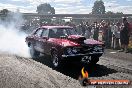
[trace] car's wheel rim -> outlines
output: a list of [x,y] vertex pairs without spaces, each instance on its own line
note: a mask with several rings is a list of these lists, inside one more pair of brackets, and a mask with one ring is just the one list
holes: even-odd
[[56,68],[57,67],[59,63],[58,61],[58,57],[54,52],[53,57],[53,64]]
[[30,53],[32,57],[34,54],[34,49],[33,51],[32,47],[30,47]]
[[91,56],[90,56],[87,61],[88,64],[92,63],[91,62]]

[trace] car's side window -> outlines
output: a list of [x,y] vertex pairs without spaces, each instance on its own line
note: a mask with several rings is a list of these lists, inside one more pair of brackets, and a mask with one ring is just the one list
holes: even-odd
[[49,31],[49,29],[43,29],[42,37],[43,36],[44,37],[48,37]]
[[56,38],[57,37],[56,33],[57,29],[49,29],[49,37],[52,38]]
[[35,36],[36,36],[40,37],[42,33],[42,29],[38,29],[35,34]]

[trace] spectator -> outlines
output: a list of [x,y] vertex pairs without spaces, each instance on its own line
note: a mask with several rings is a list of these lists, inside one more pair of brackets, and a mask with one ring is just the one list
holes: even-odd
[[82,34],[84,37],[85,33],[85,28],[84,21],[83,23],[82,21],[80,26],[83,34]]
[[99,32],[99,28],[96,21],[95,23],[94,21],[94,27],[93,28],[94,30],[93,39],[98,40]]
[[105,24],[106,24],[103,20],[100,24],[100,29],[102,32],[102,40],[104,43],[105,39],[105,37],[104,39],[105,35],[105,31],[106,29]]
[[105,35],[104,36],[106,48],[110,48],[111,47],[112,35],[110,23],[107,23],[105,26],[105,31],[104,29],[105,34],[104,32]]
[[86,22],[86,26],[85,35],[86,38],[90,38],[91,34],[91,28],[89,24],[87,23],[89,22]]
[[116,24],[115,35],[115,48],[119,49],[120,47],[120,29],[121,31],[120,23],[118,23]]
[[118,24],[114,25],[113,36],[113,48],[115,49],[119,49],[120,47],[120,32],[121,26],[120,28],[120,23],[116,23]]
[[120,32],[120,38],[122,50],[121,48],[120,52],[126,51],[125,52],[127,53],[128,52],[127,47],[128,49],[129,39],[129,24],[126,18],[123,18],[123,22],[122,29]]
[[112,48],[116,47],[114,46],[115,42],[114,44],[115,40],[115,33],[116,25],[113,23],[111,26],[112,37],[111,48]]

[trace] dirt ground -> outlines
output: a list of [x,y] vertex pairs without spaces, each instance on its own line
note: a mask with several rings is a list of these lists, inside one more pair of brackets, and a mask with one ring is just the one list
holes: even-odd
[[[78,80],[79,74],[80,76],[82,67],[79,65],[70,64],[63,67],[59,69],[53,69],[50,62],[48,57],[43,57],[43,56],[37,59],[36,61],[30,58],[25,58],[14,55],[7,54],[3,53],[1,53],[0,56],[0,88],[85,88],[83,87],[81,86]],[[114,50],[106,50],[105,54],[100,58],[100,60],[95,67],[90,67],[86,66],[89,73],[89,79],[127,79],[131,81],[132,81],[132,62],[131,58],[132,54],[129,53],[127,54],[123,52],[120,53]],[[107,85],[105,86],[87,86],[86,88],[132,88],[132,85],[121,85],[111,86]]]
[[81,88],[81,86],[78,81],[74,79],[64,75],[54,70],[53,70],[47,66],[44,65],[38,62],[31,60],[33,59],[22,58],[17,56],[9,55],[0,55],[0,88]]

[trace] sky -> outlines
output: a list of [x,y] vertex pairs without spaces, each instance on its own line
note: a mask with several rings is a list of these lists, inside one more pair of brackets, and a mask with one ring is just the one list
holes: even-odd
[[[37,6],[43,3],[49,3],[52,7],[56,8],[55,9],[56,14],[87,14],[91,12],[92,10],[92,6],[93,8],[94,2],[97,0],[0,0],[0,10],[5,9],[7,9],[14,12],[18,10],[18,8],[20,12],[25,13],[36,13]],[[106,6],[106,11],[119,12],[123,12],[125,14],[132,14],[132,0],[103,0],[104,2],[105,8]]]

